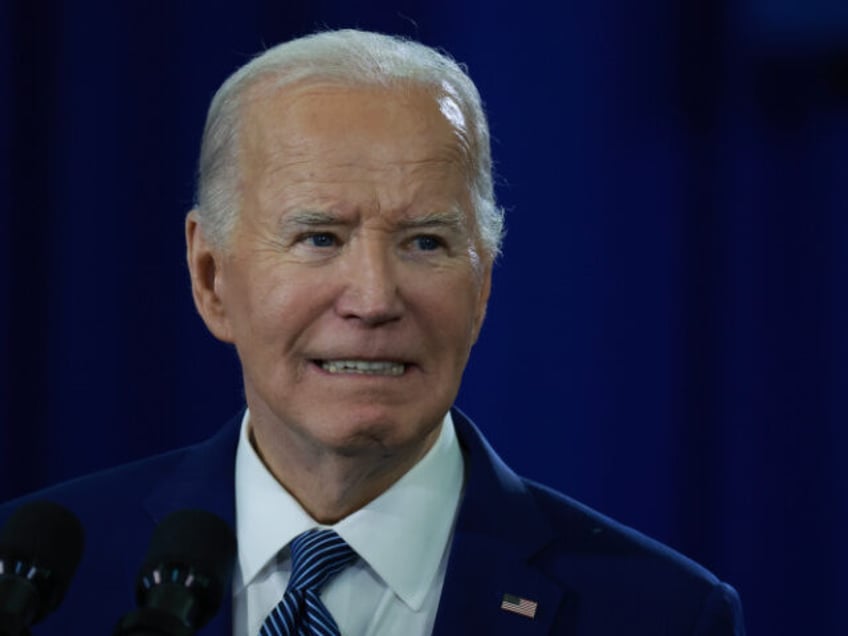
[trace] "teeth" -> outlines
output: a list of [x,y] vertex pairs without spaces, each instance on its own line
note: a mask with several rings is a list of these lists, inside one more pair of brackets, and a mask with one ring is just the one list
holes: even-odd
[[384,361],[339,360],[323,361],[321,364],[322,368],[330,373],[347,373],[375,375],[399,376],[405,371],[405,365],[400,363]]

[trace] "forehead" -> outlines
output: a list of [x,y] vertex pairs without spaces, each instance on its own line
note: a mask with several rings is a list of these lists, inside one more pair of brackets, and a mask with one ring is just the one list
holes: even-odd
[[325,177],[339,171],[349,178],[380,171],[386,179],[392,174],[423,173],[470,174],[471,156],[465,118],[456,102],[447,92],[408,84],[389,87],[352,87],[315,83],[278,88],[262,86],[248,94],[243,113],[240,153],[243,167],[255,176],[271,173],[300,173],[301,177]]

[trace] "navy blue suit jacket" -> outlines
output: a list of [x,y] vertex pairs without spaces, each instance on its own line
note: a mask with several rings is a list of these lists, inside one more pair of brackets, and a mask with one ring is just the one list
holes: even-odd
[[[438,635],[534,635],[551,634],[575,636],[725,636],[744,633],[738,597],[733,589],[696,564],[668,548],[552,490],[517,476],[496,455],[474,425],[459,411],[452,412],[466,462],[466,483],[434,631]],[[120,617],[134,607],[133,585],[155,524],[170,512],[186,508],[207,509],[234,525],[234,463],[240,416],[212,438],[200,444],[62,484],[27,497],[48,499],[67,506],[78,515],[86,530],[86,551],[68,595],[58,611],[33,628],[34,636],[109,635]],[[534,619],[500,609],[504,593],[538,603]],[[198,634],[205,636],[224,636],[230,633],[231,609],[228,594],[223,611]],[[23,498],[0,507],[0,524],[23,502]]]

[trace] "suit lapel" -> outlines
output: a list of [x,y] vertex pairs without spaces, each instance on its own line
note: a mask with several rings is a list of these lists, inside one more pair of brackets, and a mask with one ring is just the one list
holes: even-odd
[[[523,483],[497,456],[471,422],[461,412],[454,410],[453,417],[466,460],[466,483],[434,630],[435,635],[465,633],[546,635],[564,600],[562,588],[532,564],[532,560],[553,538],[552,531]],[[500,608],[505,594],[536,603],[535,617],[531,618]]]
[[[454,539],[451,557],[439,607],[434,634],[438,635],[463,634],[481,634],[540,635],[550,633],[551,625],[563,602],[563,593],[561,589],[502,542],[491,537],[457,532]],[[536,604],[535,616],[531,618],[501,608],[505,594],[528,600]]]

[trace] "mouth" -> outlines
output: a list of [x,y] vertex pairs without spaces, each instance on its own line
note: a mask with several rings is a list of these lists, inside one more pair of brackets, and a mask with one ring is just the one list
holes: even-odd
[[326,372],[332,374],[351,374],[381,376],[399,376],[403,374],[406,368],[405,364],[394,361],[356,360],[316,360],[315,363]]

